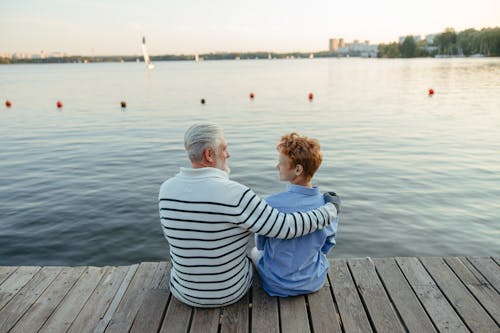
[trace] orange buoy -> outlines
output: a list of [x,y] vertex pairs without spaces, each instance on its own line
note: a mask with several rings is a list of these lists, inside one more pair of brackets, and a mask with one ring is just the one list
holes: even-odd
[[308,95],[308,98],[311,102],[314,98],[314,95],[311,91]]
[[255,96],[253,92],[252,91],[249,95],[250,99],[254,99]]
[[122,108],[126,108],[126,106],[127,106],[125,101],[121,101],[120,104]]
[[434,95],[434,91],[431,87],[428,91],[428,95],[430,96]]
[[63,103],[61,101],[57,101],[56,106],[57,104],[57,108],[62,108],[63,107]]
[[5,103],[6,107],[10,108],[12,105],[11,101],[9,100],[8,99]]

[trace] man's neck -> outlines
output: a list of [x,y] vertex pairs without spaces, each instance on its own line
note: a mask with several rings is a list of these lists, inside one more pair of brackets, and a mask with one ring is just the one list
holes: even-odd
[[215,167],[215,165],[209,165],[211,164],[203,161],[198,161],[200,162],[192,162],[192,168],[195,169],[209,167]]

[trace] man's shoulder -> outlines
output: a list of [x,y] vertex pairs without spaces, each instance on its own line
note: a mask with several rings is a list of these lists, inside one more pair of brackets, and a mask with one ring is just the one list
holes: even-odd
[[176,175],[164,181],[160,187],[160,193],[173,192],[186,192],[186,189],[189,189],[202,192],[206,195],[220,195],[225,192],[228,195],[233,195],[245,192],[250,190],[247,186],[236,181],[225,178],[217,177],[212,178],[208,177],[201,179],[188,179],[185,177],[180,177]]
[[214,178],[212,179],[208,180],[214,184],[220,185],[222,187],[226,187],[226,188],[243,190],[244,191],[248,189],[248,186],[247,186],[236,181],[228,178]]
[[179,174],[177,174],[173,176],[168,178],[164,181],[163,182],[160,187],[160,192],[168,187],[173,187],[177,186],[182,183],[182,180],[179,176]]

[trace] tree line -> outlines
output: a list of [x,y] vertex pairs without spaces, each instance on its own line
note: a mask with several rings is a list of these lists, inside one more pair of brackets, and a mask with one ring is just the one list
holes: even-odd
[[447,28],[441,33],[436,35],[431,43],[428,43],[424,40],[416,41],[412,35],[406,36],[402,42],[395,42],[387,44],[379,44],[378,50],[380,58],[400,58],[427,57],[439,55],[444,56],[469,56],[473,55],[494,56],[500,56],[500,26],[493,28],[484,28],[480,30],[472,29],[463,30],[457,33],[453,28]]

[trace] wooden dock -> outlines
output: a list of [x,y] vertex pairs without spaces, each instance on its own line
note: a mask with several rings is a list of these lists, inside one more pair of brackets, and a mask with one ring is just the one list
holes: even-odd
[[209,309],[192,308],[181,303],[171,296],[168,286],[170,264],[165,262],[151,262],[119,267],[16,267],[0,266],[0,332],[222,332],[447,332],[500,332],[500,259],[488,257],[403,258],[330,259],[331,266],[327,283],[320,291],[306,296],[279,298],[266,295],[257,278],[248,294],[238,303],[223,308]]

